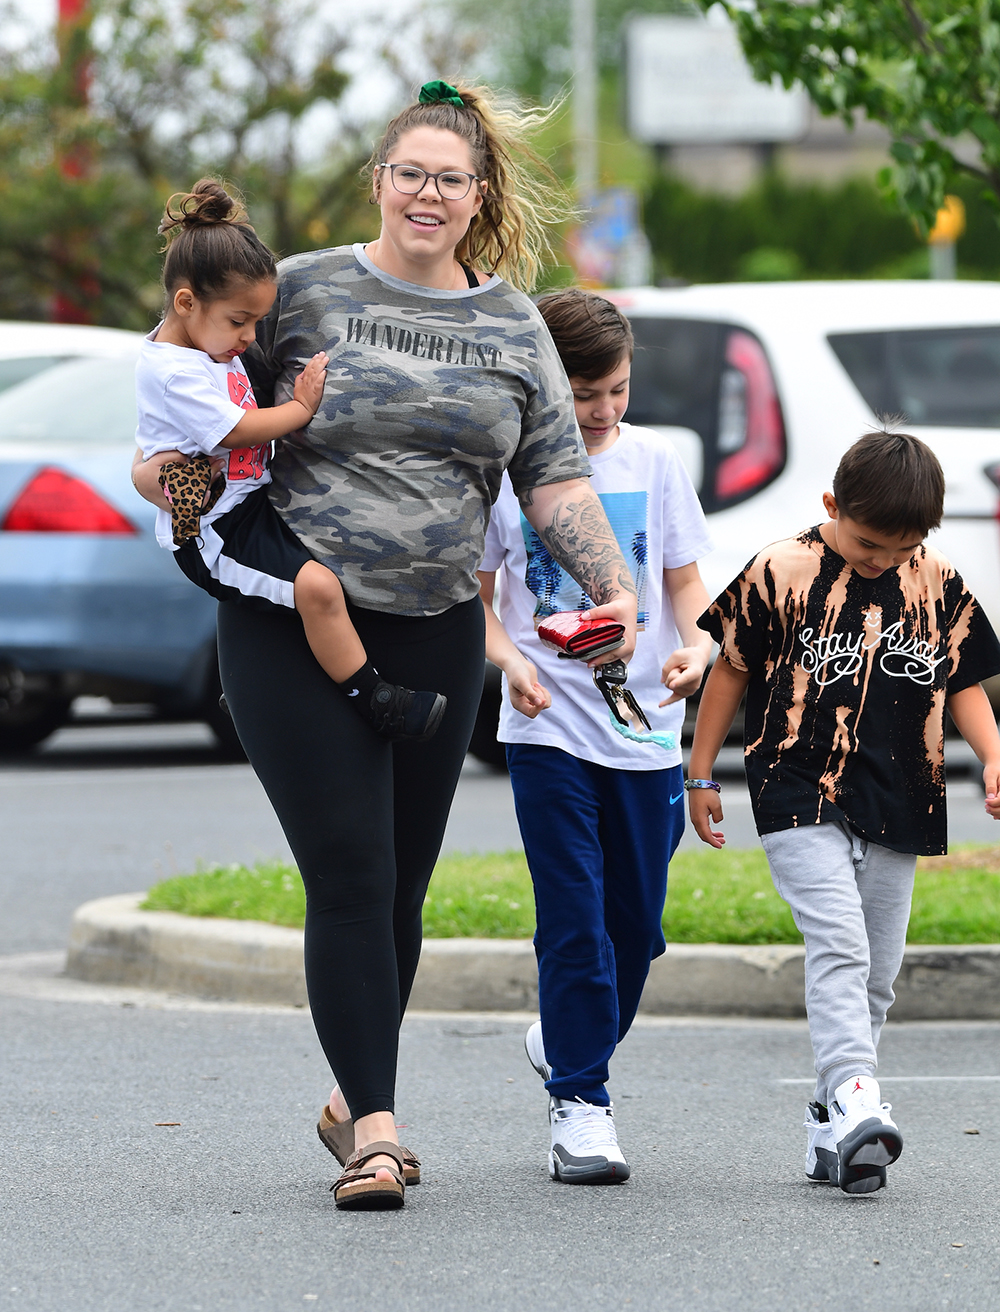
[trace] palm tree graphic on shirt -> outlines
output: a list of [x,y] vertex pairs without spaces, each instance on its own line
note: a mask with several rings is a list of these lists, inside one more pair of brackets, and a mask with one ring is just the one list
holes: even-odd
[[[524,582],[536,598],[534,617],[536,624],[556,612],[590,608],[594,603],[552,557],[536,532],[522,515],[521,524],[527,559]],[[647,492],[599,493],[610,524],[635,580],[639,603],[638,616],[640,629],[644,628],[647,618],[645,605],[648,568],[648,544],[646,520]]]

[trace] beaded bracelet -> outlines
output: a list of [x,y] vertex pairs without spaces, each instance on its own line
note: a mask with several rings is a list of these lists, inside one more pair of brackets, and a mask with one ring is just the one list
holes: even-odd
[[721,788],[720,784],[712,780],[696,779],[688,779],[684,781],[684,789],[689,791],[694,790],[710,789],[716,792],[721,792]]

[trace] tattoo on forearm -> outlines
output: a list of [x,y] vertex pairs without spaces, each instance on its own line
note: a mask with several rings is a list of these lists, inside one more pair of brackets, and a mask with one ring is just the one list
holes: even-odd
[[549,522],[538,529],[539,535],[552,556],[584,589],[596,604],[605,604],[624,594],[636,595],[635,584],[597,495],[588,489],[571,500],[558,503],[554,508]]

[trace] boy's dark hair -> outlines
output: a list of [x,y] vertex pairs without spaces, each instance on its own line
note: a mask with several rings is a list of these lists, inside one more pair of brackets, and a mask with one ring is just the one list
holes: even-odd
[[634,338],[628,321],[611,302],[590,292],[577,289],[569,289],[545,295],[538,300],[538,307],[549,329],[567,374],[591,381],[605,377],[614,371],[626,354],[631,361],[634,350]]
[[842,458],[833,480],[833,493],[839,512],[861,524],[890,536],[924,535],[941,523],[945,486],[944,475],[937,458],[925,443],[908,434],[880,430],[866,435],[853,444]]
[[203,177],[189,193],[177,193],[168,200],[158,231],[166,237],[166,255],[163,271],[163,284],[169,301],[180,286],[188,286],[199,301],[210,302],[224,298],[238,285],[276,279],[275,256],[254,232],[241,201],[231,195],[218,180]]

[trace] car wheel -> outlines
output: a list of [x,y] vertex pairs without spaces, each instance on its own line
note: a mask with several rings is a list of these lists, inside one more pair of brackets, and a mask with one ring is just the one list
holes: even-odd
[[235,725],[227,709],[220,705],[222,689],[217,662],[213,657],[201,716],[213,731],[218,741],[220,753],[228,759],[236,761],[246,761],[246,755],[238,736]]
[[470,754],[492,768],[507,771],[505,745],[497,741],[498,724],[502,695],[500,670],[487,661],[483,691],[469,748]]
[[32,689],[26,683],[25,675],[15,667],[0,667],[0,753],[19,753],[28,751],[49,736],[68,721],[72,699]]

